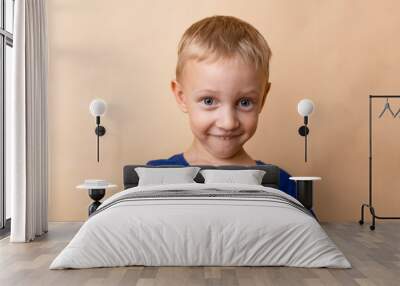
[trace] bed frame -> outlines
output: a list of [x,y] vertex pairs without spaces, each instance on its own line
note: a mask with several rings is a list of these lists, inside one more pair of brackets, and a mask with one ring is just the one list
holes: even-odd
[[[262,185],[268,187],[279,189],[279,178],[280,170],[277,166],[269,164],[264,165],[247,166],[233,165],[214,166],[210,165],[190,165],[190,167],[199,167],[202,169],[216,169],[227,170],[254,169],[267,171],[262,180]],[[158,168],[169,168],[186,167],[182,165],[162,165],[158,166],[138,165],[126,165],[123,169],[123,177],[124,189],[135,187],[138,185],[139,178],[138,175],[134,169],[137,167]],[[204,179],[200,173],[198,173],[194,180],[199,183],[204,183]]]

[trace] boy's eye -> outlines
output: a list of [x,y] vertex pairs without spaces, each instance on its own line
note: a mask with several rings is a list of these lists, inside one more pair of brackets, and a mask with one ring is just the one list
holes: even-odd
[[213,98],[209,97],[207,97],[203,99],[203,102],[207,105],[212,105],[213,102]]
[[252,102],[250,102],[252,101],[246,98],[245,99],[241,99],[240,102],[241,105],[242,103],[242,106],[246,107],[250,106]]
[[[252,105],[252,100],[247,98],[244,98],[240,100],[240,105],[247,108],[248,107]],[[202,99],[202,102],[206,105],[210,106],[213,105],[214,101],[215,100],[211,97],[206,97]]]

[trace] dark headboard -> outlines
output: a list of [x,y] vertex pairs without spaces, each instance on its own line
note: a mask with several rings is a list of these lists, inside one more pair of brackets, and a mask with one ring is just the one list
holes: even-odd
[[[263,186],[279,189],[279,177],[280,171],[279,167],[269,164],[265,165],[246,166],[234,165],[213,166],[209,165],[191,165],[191,167],[199,167],[202,169],[221,169],[226,170],[231,169],[235,170],[240,169],[255,169],[267,171],[263,178],[262,183]],[[158,168],[169,168],[186,167],[179,165],[163,165],[159,166],[137,165],[125,165],[123,171],[123,177],[124,189],[132,188],[137,186],[139,178],[137,174],[134,169],[137,167]],[[194,180],[199,183],[204,183],[204,179],[199,171]]]

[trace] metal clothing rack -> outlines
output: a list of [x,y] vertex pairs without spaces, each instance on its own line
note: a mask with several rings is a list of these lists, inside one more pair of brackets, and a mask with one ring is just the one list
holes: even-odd
[[369,202],[368,204],[364,203],[362,204],[361,209],[361,219],[359,220],[359,224],[362,225],[364,224],[364,209],[365,207],[369,208],[372,218],[372,225],[370,225],[370,230],[375,230],[375,220],[378,219],[400,219],[400,217],[389,217],[379,216],[377,215],[373,206],[372,197],[372,101],[373,99],[382,98],[388,99],[389,98],[400,98],[400,95],[370,95],[369,98]]

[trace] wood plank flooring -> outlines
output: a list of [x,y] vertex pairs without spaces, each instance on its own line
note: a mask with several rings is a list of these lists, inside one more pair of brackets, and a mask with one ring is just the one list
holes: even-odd
[[49,265],[52,261],[66,245],[78,230],[83,223],[49,223],[49,233],[31,243],[9,243],[9,238],[0,239],[0,286],[35,285],[66,285],[70,286],[79,285],[103,285],[170,286],[191,285],[206,286],[221,285],[232,286],[295,285],[355,285],[368,286],[372,285],[383,286],[400,285],[400,222],[379,221],[374,232],[369,230],[368,225],[360,226],[356,223],[338,224],[322,224],[327,233],[343,252],[352,264],[353,268],[348,270],[338,269],[321,269],[278,267],[127,267],[74,270],[48,270]]

